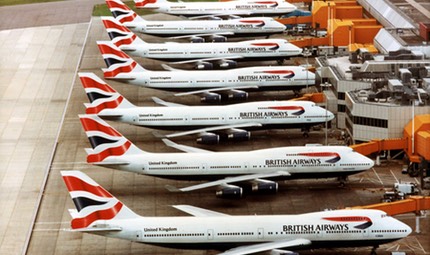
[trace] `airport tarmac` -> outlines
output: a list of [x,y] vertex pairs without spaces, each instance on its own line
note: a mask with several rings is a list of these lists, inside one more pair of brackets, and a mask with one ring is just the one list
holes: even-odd
[[[91,23],[0,31],[0,50],[5,59],[0,65],[1,112],[0,125],[1,137],[0,158],[4,171],[0,171],[1,191],[0,254],[64,254],[216,254],[216,251],[181,251],[97,236],[63,231],[69,227],[70,216],[67,210],[74,207],[59,172],[63,170],[82,170],[102,185],[138,214],[148,216],[181,216],[186,215],[170,206],[178,204],[187,204],[234,215],[267,214],[292,214],[370,204],[379,202],[385,188],[390,188],[396,180],[416,181],[400,173],[401,162],[383,162],[381,166],[350,178],[349,183],[345,188],[338,187],[337,181],[332,179],[322,180],[290,181],[281,183],[279,194],[270,196],[250,195],[240,200],[225,200],[216,198],[212,189],[184,194],[170,193],[163,187],[167,184],[183,187],[193,183],[184,181],[172,181],[111,170],[86,164],[86,154],[84,150],[89,144],[78,119],[78,114],[84,114],[84,103],[88,101],[76,74],[76,70],[94,72],[102,78],[100,68],[105,66],[95,42],[108,39],[99,18],[93,18]],[[273,130],[254,132],[251,142],[233,143],[203,148],[219,151],[249,150],[263,148],[297,145],[308,143],[324,143],[324,131],[312,131],[309,138],[304,139],[298,130]],[[422,234],[413,234],[403,240],[385,245],[378,250],[378,254],[388,254],[392,251],[404,251],[408,254],[430,254],[429,219],[421,219]],[[198,104],[198,97],[176,98],[170,93],[141,88],[110,81],[113,86],[132,102],[141,105],[153,105],[150,96],[157,96],[164,100],[187,104]],[[152,135],[152,130],[116,123],[111,124],[142,149],[153,152],[175,152]],[[371,248],[304,251],[300,254],[368,254]],[[282,99],[292,96],[289,92],[271,93],[252,94],[251,99]],[[412,214],[397,217],[414,228],[416,219]],[[186,137],[174,141],[188,145],[197,146],[192,138]],[[155,69],[156,61],[141,60],[144,66]],[[329,143],[339,143],[333,136]],[[37,211],[35,224],[30,224]],[[47,182],[44,186],[44,176],[48,173]],[[39,193],[42,199],[38,208]],[[29,240],[27,249],[25,240]]]

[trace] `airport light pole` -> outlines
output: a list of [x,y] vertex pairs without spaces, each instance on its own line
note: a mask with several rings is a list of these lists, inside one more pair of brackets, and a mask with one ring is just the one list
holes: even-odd
[[[327,147],[328,143],[328,120],[327,116],[328,112],[327,107],[328,109],[328,99],[326,94],[324,94],[325,102],[325,144]],[[331,88],[332,84],[325,82],[324,84],[320,84],[320,85],[323,89],[323,91],[326,91],[330,86]]]

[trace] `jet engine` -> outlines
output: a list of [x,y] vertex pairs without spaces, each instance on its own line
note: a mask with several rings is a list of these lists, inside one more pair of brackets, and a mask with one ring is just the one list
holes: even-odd
[[214,42],[226,42],[227,40],[228,39],[224,36],[218,35],[214,35],[210,36],[210,37],[213,43]]
[[252,180],[251,185],[252,191],[255,192],[267,194],[272,194],[277,192],[278,190],[278,183],[276,182],[265,180],[257,179],[253,181]]
[[247,100],[248,96],[248,93],[244,91],[236,90],[231,90],[228,94],[228,98],[229,100],[233,100],[242,101]]
[[235,68],[237,67],[237,62],[232,60],[224,60],[219,63],[219,67],[224,69]]
[[251,133],[248,131],[240,129],[232,129],[228,131],[228,139],[230,139],[234,141],[246,141],[250,139]]
[[190,43],[204,43],[205,41],[205,39],[204,38],[195,36],[196,37],[191,37],[190,41],[192,42]]
[[216,196],[220,198],[225,198],[234,199],[241,198],[243,194],[243,189],[240,187],[233,185],[223,185],[220,189],[216,191]]
[[221,95],[216,93],[205,93],[203,97],[201,97],[201,102],[205,102],[209,103],[220,102],[221,100]]
[[209,62],[200,62],[196,64],[195,69],[202,70],[209,70],[213,69],[213,64]]
[[218,144],[220,139],[219,135],[213,133],[207,132],[199,137],[196,141],[199,144],[204,144],[209,145]]

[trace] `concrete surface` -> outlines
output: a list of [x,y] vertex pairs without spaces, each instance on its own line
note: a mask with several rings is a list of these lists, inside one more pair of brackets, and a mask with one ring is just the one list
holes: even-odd
[[20,254],[24,246],[37,205],[41,187],[52,156],[66,103],[69,97],[70,90],[82,49],[88,24],[75,24],[69,25],[9,30],[0,31],[0,54],[3,58],[0,62],[0,190],[1,197],[0,202],[0,254]]
[[104,3],[104,0],[68,0],[66,1],[50,2],[44,3],[8,6],[0,7],[0,30],[19,28],[54,25],[71,24],[86,22],[90,22],[93,6],[96,4]]

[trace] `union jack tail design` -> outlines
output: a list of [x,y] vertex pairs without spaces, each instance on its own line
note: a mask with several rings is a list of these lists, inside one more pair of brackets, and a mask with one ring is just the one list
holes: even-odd
[[135,61],[117,47],[112,42],[98,41],[97,43],[100,51],[106,64],[108,68],[103,70],[104,74],[104,78],[109,79],[135,79],[130,74],[134,72],[140,72],[147,71]]
[[130,163],[123,156],[141,154],[145,152],[138,148],[122,135],[99,117],[96,115],[80,115],[80,120],[92,147],[92,149],[87,149],[87,162],[92,164],[115,165],[125,165]]
[[140,22],[145,22],[145,20],[138,15],[131,9],[120,0],[106,0],[106,3],[112,14],[119,22],[123,24],[127,23],[129,25],[133,25],[128,23]]
[[107,221],[114,219],[128,219],[140,217],[132,211],[120,201],[89,177],[85,174],[79,171],[62,171],[61,174],[77,210],[70,210],[72,218],[71,225],[72,229],[77,230],[93,230],[90,228],[97,228],[97,220],[103,221],[103,225],[106,226]]
[[166,3],[169,1],[163,0],[134,0],[136,8],[152,8],[157,7],[152,5],[158,3],[164,2],[162,3]]
[[132,32],[115,19],[111,17],[101,17],[102,21],[111,40],[115,46],[119,47],[123,45],[133,45],[133,44],[136,40],[138,41],[140,40],[142,44],[144,42],[139,38]]
[[132,108],[136,106],[132,104],[114,89],[93,73],[78,73],[79,77],[87,95],[90,102],[90,104],[84,104],[86,108],[86,114],[99,114],[103,109],[108,109]]

